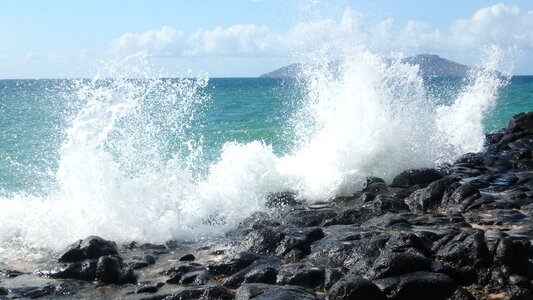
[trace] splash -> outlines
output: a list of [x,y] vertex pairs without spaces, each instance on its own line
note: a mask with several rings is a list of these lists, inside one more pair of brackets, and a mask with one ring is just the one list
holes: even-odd
[[[499,53],[488,59],[487,66],[472,73],[471,81],[450,105],[444,106],[429,95],[417,67],[398,60],[387,60],[366,50],[358,49],[343,55],[334,66],[322,62],[305,67],[300,77],[304,95],[289,124],[295,134],[294,149],[283,155],[275,155],[271,146],[258,141],[247,143],[228,142],[222,148],[220,158],[214,163],[202,161],[201,117],[209,96],[206,91],[207,78],[185,79],[152,79],[139,76],[138,71],[127,70],[128,78],[98,79],[77,82],[74,98],[84,103],[66,131],[66,138],[60,150],[59,166],[56,174],[57,188],[45,196],[19,194],[0,199],[0,258],[5,259],[34,259],[48,250],[55,251],[80,238],[95,234],[120,242],[136,241],[161,243],[171,239],[191,238],[221,234],[255,211],[264,210],[265,195],[274,192],[293,190],[307,201],[327,200],[337,195],[349,195],[362,188],[367,176],[378,176],[389,180],[403,169],[433,166],[452,160],[464,152],[481,150],[483,137],[482,119],[496,103],[498,89],[506,82],[494,72]],[[205,175],[199,174],[198,169],[207,169]]]

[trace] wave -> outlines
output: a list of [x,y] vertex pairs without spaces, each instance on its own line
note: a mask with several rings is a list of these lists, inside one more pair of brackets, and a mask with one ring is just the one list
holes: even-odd
[[[390,61],[368,51],[358,50],[342,57],[334,73],[327,63],[311,64],[303,69],[299,77],[301,92],[305,95],[287,124],[295,134],[294,148],[286,154],[276,156],[271,146],[259,141],[247,143],[226,142],[216,163],[202,161],[203,137],[193,130],[210,98],[206,88],[208,78],[170,80],[160,79],[126,79],[79,81],[73,96],[85,104],[71,122],[61,149],[58,169],[55,175],[57,187],[44,196],[17,193],[0,199],[0,260],[37,259],[48,251],[57,251],[75,240],[90,235],[98,235],[120,242],[134,241],[161,243],[171,239],[187,239],[219,235],[256,211],[265,210],[265,197],[270,193],[293,190],[302,199],[312,202],[353,193],[363,187],[367,176],[377,176],[389,180],[403,169],[434,166],[451,161],[462,153],[480,151],[483,145],[482,120],[496,103],[498,91],[507,81],[493,71],[501,53],[493,50],[486,63],[471,74],[470,83],[465,86],[451,104],[443,105],[428,93],[417,67],[397,60]],[[138,77],[138,71],[128,70],[128,77]],[[203,176],[199,169],[207,170]]]

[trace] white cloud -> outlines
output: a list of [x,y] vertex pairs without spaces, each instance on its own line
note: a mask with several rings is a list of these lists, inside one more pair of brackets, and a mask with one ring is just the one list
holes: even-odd
[[139,34],[135,33],[127,33],[118,38],[113,41],[113,46],[116,51],[140,51],[149,53],[166,54],[172,54],[180,49],[184,38],[184,33],[176,30],[170,27],[165,26],[161,30],[157,31],[154,30]]
[[458,46],[472,48],[480,45],[493,43],[511,45],[517,45],[533,48],[533,11],[524,12],[519,7],[512,5],[498,4],[486,8],[480,9],[469,19],[456,21],[452,27],[450,40]]
[[275,46],[277,43],[277,35],[273,33],[265,26],[249,25],[234,25],[228,28],[224,28],[218,27],[212,30],[206,30],[200,29],[188,37],[184,45],[183,56],[224,55],[222,56],[261,54],[271,53],[275,52]]
[[433,52],[458,53],[475,49],[479,50],[485,44],[496,44],[533,49],[533,11],[522,11],[518,6],[500,4],[480,9],[469,18],[455,21],[450,28],[436,28],[428,23],[412,20],[403,25],[397,23],[392,19],[387,19],[369,26],[364,23],[362,14],[348,8],[339,20],[327,19],[314,22],[299,22],[284,32],[274,32],[267,27],[251,24],[239,24],[224,28],[200,29],[188,34],[170,27],[139,33],[126,33],[113,41],[113,48],[117,51],[139,51],[155,55],[182,57],[229,56],[239,57],[246,56],[284,56],[312,51],[336,56],[340,50],[355,47],[366,47],[379,52]]

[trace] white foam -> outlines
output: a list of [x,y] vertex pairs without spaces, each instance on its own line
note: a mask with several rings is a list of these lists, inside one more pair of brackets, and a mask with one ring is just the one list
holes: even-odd
[[[298,137],[294,151],[286,155],[276,156],[269,145],[256,141],[246,144],[232,142],[224,145],[219,160],[207,167],[208,173],[203,179],[194,173],[201,148],[201,137],[193,136],[188,132],[207,97],[203,91],[206,80],[183,80],[172,82],[157,79],[140,82],[121,79],[102,85],[97,82],[81,83],[76,95],[87,103],[73,120],[60,153],[60,164],[56,175],[58,188],[44,197],[17,194],[0,200],[0,259],[36,259],[44,249],[58,250],[77,239],[96,234],[120,242],[136,241],[161,243],[171,239],[215,235],[224,232],[255,211],[264,209],[264,198],[268,193],[290,190],[298,192],[301,198],[311,201],[326,200],[337,195],[349,195],[362,187],[368,175],[378,176],[389,180],[403,169],[430,166],[447,161],[466,151],[479,151],[482,146],[483,132],[481,122],[484,115],[494,104],[502,82],[494,73],[483,71],[474,74],[473,80],[449,107],[436,107],[427,94],[417,68],[397,61],[389,62],[370,52],[357,50],[342,58],[339,69],[333,73],[327,66],[307,68],[302,75],[306,96],[291,120]],[[168,158],[169,136],[178,142],[179,147]]]

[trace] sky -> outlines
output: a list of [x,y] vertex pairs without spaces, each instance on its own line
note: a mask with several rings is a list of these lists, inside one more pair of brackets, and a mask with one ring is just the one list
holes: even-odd
[[148,64],[155,76],[185,76],[207,74],[212,77],[254,77],[290,63],[320,58],[333,59],[356,49],[374,52],[387,57],[431,53],[465,64],[474,65],[482,63],[483,51],[490,45],[497,45],[504,51],[506,66],[513,65],[513,74],[533,74],[533,0],[504,1],[468,0],[427,1],[423,0],[376,0],[372,1],[338,0],[197,0],[193,1],[133,0],[102,0],[82,1],[60,0],[0,0],[0,79],[29,78],[72,78],[116,75],[132,69],[131,65]]

